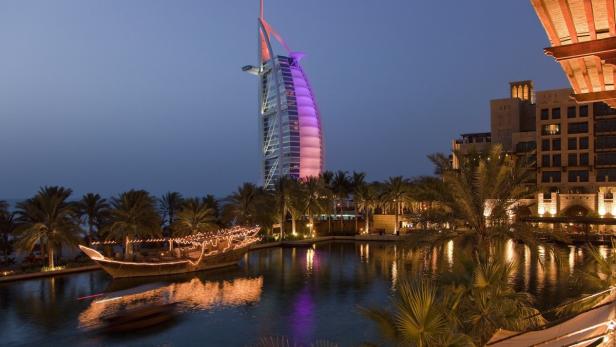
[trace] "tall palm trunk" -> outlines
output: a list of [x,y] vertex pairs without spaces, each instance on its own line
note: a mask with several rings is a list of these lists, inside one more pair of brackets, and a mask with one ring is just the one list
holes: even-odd
[[286,218],[286,204],[283,204],[282,209],[281,215],[280,230],[280,240],[283,241],[284,239],[284,230]]
[[357,208],[354,200],[354,210],[355,228],[355,234],[359,233],[358,232],[359,227],[358,226],[358,213]]
[[296,219],[294,215],[292,213],[291,217],[292,227],[292,235],[296,235]]
[[396,200],[395,207],[395,223],[394,234],[397,235],[399,234],[399,229],[398,231],[399,225],[399,212],[398,203]]
[[3,240],[4,256],[5,258],[8,257],[9,246],[8,239],[8,235],[6,232],[3,236]]
[[54,258],[54,253],[53,248],[50,242],[48,240],[47,245],[48,264],[48,267],[52,269],[55,267]]
[[124,238],[124,256],[125,260],[129,259],[130,253],[131,253],[130,248],[129,238],[130,237],[126,236]]
[[[336,200],[337,199],[334,199],[333,202],[333,214],[332,216],[337,218]],[[330,222],[330,233],[332,232],[331,227],[331,221]],[[331,217],[330,219],[331,220]]]
[[365,233],[368,234],[370,233],[370,222],[369,224],[370,216],[370,209],[366,208],[365,211]]
[[310,237],[314,237],[314,218],[312,214],[313,213],[309,213],[309,217],[310,231]]
[[340,215],[339,213],[340,219],[340,231],[342,234],[344,227],[343,213],[342,206],[342,201],[341,199],[340,206]]
[[94,239],[94,225],[89,223],[89,230],[88,241],[90,245]]

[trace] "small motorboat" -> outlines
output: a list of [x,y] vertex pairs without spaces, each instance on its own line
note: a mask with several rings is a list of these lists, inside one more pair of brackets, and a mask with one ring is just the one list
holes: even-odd
[[[158,251],[156,255],[134,257],[129,260],[110,257],[106,257],[95,249],[81,245],[78,246],[86,255],[97,263],[109,274],[115,278],[137,277],[167,275],[177,274],[207,270],[236,265],[251,246],[259,240],[257,235],[259,228],[247,228],[236,227],[209,233],[201,233],[180,238],[176,238],[149,240],[131,240],[131,244],[142,243],[169,243],[169,249],[162,251]],[[114,244],[115,240],[92,244]]]

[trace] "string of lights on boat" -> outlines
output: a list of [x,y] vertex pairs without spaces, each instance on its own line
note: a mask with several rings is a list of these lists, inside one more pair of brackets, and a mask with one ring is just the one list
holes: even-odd
[[[219,239],[236,240],[242,240],[247,241],[257,237],[256,236],[261,227],[255,227],[249,228],[236,226],[235,227],[209,232],[201,232],[194,234],[181,237],[167,238],[132,239],[127,240],[128,244],[167,242],[171,241],[179,245],[191,245],[195,246],[208,245],[215,246]],[[93,241],[91,244],[95,246],[104,245],[114,245],[123,244],[123,241],[113,240],[106,240],[104,241]]]

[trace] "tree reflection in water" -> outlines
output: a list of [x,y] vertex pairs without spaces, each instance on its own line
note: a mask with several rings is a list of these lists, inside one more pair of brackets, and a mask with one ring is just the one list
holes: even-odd
[[[155,279],[113,281],[104,272],[94,272],[4,284],[0,285],[0,333],[5,344],[61,344],[69,340],[74,345],[98,345],[102,342],[90,341],[80,328],[97,324],[99,316],[140,304],[162,300],[175,300],[181,302],[180,309],[186,312],[179,323],[168,329],[159,329],[148,335],[131,334],[120,340],[104,340],[104,345],[159,345],[167,341],[177,345],[190,345],[196,339],[206,339],[213,345],[249,345],[266,336],[287,336],[290,340],[307,345],[319,339],[330,340],[345,346],[378,340],[379,335],[373,323],[359,314],[357,307],[386,307],[397,289],[395,283],[418,274],[433,275],[452,271],[472,246],[453,239],[437,246],[416,246],[405,243],[353,242],[319,243],[310,248],[272,248],[250,252],[239,267],[222,270]],[[581,266],[588,253],[579,246],[563,247],[558,250],[559,259],[545,250],[508,241],[490,252],[517,265],[512,280],[515,290],[533,293],[541,310],[555,306],[567,298],[575,297],[584,290],[571,285],[573,269]],[[92,294],[126,291],[122,300],[101,302],[110,296],[79,300]],[[133,288],[148,284],[152,287],[138,291]]]

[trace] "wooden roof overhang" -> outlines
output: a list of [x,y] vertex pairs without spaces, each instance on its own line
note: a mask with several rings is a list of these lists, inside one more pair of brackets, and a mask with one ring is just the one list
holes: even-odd
[[611,107],[616,107],[616,21],[615,16],[616,0],[530,0],[547,34],[551,47],[545,49],[546,55],[554,57],[559,62],[569,81],[574,91],[573,97],[576,101],[581,103],[601,101],[608,103]]

